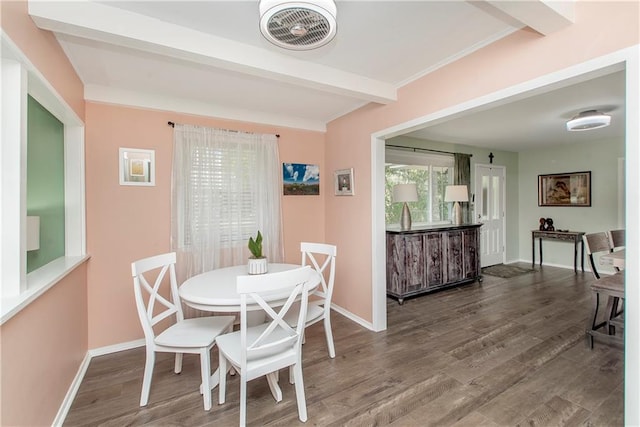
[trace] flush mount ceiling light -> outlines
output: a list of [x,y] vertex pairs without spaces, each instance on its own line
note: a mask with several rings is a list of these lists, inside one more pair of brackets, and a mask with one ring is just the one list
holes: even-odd
[[293,1],[279,0],[260,0],[259,4],[260,18],[260,30],[264,37],[270,42],[279,47],[292,50],[311,50],[322,46],[330,42],[336,34],[336,22],[337,10],[334,0]]
[[610,126],[611,116],[595,110],[588,110],[580,113],[566,123],[566,127],[568,131],[579,131],[590,130]]

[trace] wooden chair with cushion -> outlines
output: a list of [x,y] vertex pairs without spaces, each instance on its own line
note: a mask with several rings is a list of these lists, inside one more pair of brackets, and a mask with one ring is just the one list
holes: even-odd
[[[594,294],[594,306],[593,323],[590,328],[595,328],[596,323],[596,317],[598,313],[600,302],[600,297],[607,297],[605,310],[608,333],[614,336],[615,332],[615,322],[609,322],[613,319],[622,317],[622,306],[620,297],[614,293],[609,292],[606,288],[601,288],[597,281],[592,287]],[[608,232],[597,232],[583,235],[583,243],[586,250],[594,277],[600,281],[601,277],[597,269],[594,254],[601,253],[610,253],[612,249]],[[602,323],[598,327],[602,327]]]
[[[611,253],[617,249],[625,249],[625,229],[618,229],[616,230],[610,230],[606,233],[608,233],[609,241],[611,249]],[[620,271],[620,267],[614,266],[615,271]]]
[[625,246],[625,229],[618,229],[616,230],[612,230],[608,231],[608,234],[612,250],[624,248]]
[[[140,406],[146,406],[149,400],[150,388],[155,361],[155,352],[176,352],[174,369],[175,373],[181,373],[183,353],[191,353],[200,355],[202,381],[201,386],[205,410],[211,410],[211,375],[210,352],[218,335],[232,331],[235,316],[219,316],[184,319],[177,284],[175,271],[176,253],[168,253],[135,261],[131,265],[136,305],[145,338],[146,348],[146,360],[140,402]],[[153,329],[158,323],[175,316],[175,322],[159,334]],[[151,276],[156,278],[150,281]]]
[[[302,370],[302,338],[304,330],[304,320],[307,310],[309,288],[312,271],[308,265],[291,270],[280,272],[246,276],[239,276],[237,280],[237,291],[241,297],[240,330],[216,337],[219,353],[220,382],[219,387],[219,404],[225,403],[226,385],[226,373],[232,366],[240,375],[240,425],[245,426],[246,419],[247,382],[266,375],[272,393],[277,402],[283,398],[278,383],[278,370],[293,366],[299,420],[306,422],[307,416]],[[257,306],[266,312],[268,322],[257,326],[248,326],[247,314]],[[300,303],[298,326],[294,329],[283,319],[297,299]]]
[[600,275],[598,272],[594,258],[594,254],[601,253],[608,253],[611,251],[611,247],[608,234],[605,232],[597,232],[583,235],[583,244],[588,256],[592,273],[596,279],[600,279]]

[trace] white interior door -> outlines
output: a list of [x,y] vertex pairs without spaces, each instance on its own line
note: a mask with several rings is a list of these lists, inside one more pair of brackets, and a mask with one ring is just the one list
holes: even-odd
[[475,207],[474,215],[478,222],[483,223],[480,240],[481,248],[481,267],[503,263],[505,259],[505,192],[506,166],[482,165],[475,165],[475,193],[474,197]]

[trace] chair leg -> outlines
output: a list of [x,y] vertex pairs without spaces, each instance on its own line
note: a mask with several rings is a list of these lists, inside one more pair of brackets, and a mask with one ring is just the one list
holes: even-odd
[[303,422],[307,422],[307,417],[306,400],[303,381],[302,368],[302,364],[298,361],[293,367],[295,379],[295,387],[299,418]]
[[610,325],[609,321],[615,317],[614,315],[617,304],[617,297],[607,296],[607,300],[606,302],[604,316],[605,314],[605,320],[604,318],[605,323],[606,333],[610,335],[615,335],[615,326]]
[[176,353],[175,356],[175,361],[174,372],[177,374],[181,373],[182,367],[183,357],[183,353]]
[[268,384],[271,392],[276,402],[282,401],[282,392],[278,384],[278,371],[272,372],[266,375]]
[[587,333],[589,336],[589,340],[590,348],[593,349],[593,344],[594,340],[593,336],[591,332],[596,329],[599,304],[599,292],[593,292],[593,297],[592,295],[593,303],[592,318],[588,327]]
[[244,375],[241,375],[240,382],[240,426],[246,426],[246,410],[247,388],[247,383]]
[[218,386],[219,390],[219,395],[218,404],[225,404],[226,394],[226,383],[227,363],[226,359],[220,352],[219,357],[219,366],[218,370],[219,374],[219,382]]
[[293,371],[293,366],[290,366],[289,369],[289,382],[291,385],[295,384],[294,372]]
[[208,412],[211,408],[211,389],[210,380],[211,374],[210,369],[210,354],[208,348],[203,348],[200,353],[202,385],[202,392],[204,404],[204,409]]
[[586,345],[587,345],[589,349],[593,349],[593,336],[591,335],[589,329],[585,335],[586,339]]
[[332,333],[330,318],[328,314],[326,314],[324,318],[324,326],[327,344],[330,357],[331,358],[335,358],[335,351]]
[[148,403],[150,391],[150,387],[152,378],[155,361],[155,351],[147,346],[146,353],[146,358],[141,395],[140,406],[146,406]]

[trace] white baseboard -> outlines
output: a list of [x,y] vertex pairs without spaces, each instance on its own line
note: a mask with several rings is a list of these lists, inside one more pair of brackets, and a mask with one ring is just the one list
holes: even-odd
[[341,307],[336,305],[337,304],[332,303],[331,306],[332,309],[364,327],[374,332],[373,324],[348,311]]
[[89,350],[88,354],[92,357],[115,353],[117,352],[131,349],[145,346],[145,339],[139,339],[133,341],[107,346]]
[[84,377],[89,365],[91,358],[91,356],[87,353],[79,368],[61,405],[52,424],[55,427],[62,426]]
[[[568,265],[551,263],[543,262],[542,266],[556,267],[558,268],[569,269],[573,270],[573,265]],[[520,260],[511,261],[512,263],[517,262],[532,264],[532,260],[528,259],[518,259]],[[589,268],[589,266],[585,266],[585,272],[592,272]],[[536,267],[540,267],[539,260],[538,260],[535,265]],[[578,266],[579,272],[580,270],[580,266]]]

